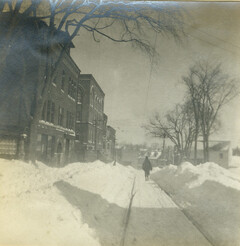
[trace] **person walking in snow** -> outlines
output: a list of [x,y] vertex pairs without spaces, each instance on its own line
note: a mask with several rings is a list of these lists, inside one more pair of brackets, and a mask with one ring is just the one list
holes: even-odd
[[142,166],[143,171],[144,169],[145,175],[145,180],[148,180],[149,178],[150,170],[152,170],[152,166],[150,160],[149,162],[148,156],[146,156]]

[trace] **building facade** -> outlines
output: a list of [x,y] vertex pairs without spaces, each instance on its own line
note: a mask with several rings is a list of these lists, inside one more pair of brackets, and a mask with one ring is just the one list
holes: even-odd
[[[225,168],[228,168],[231,162],[232,153],[231,142],[229,141],[209,141],[209,162],[214,162]],[[197,163],[203,163],[204,161],[204,153],[202,143],[199,143],[198,149],[197,152]],[[194,162],[194,150],[191,151],[190,160],[193,164]]]
[[[33,121],[34,110],[36,111],[38,100],[44,87],[46,79],[46,57],[44,56],[45,46],[45,34],[48,30],[47,24],[42,21],[36,20],[27,20],[28,26],[27,31],[17,43],[13,46],[8,58],[10,65],[5,67],[0,77],[2,88],[0,95],[1,104],[0,109],[0,156],[10,158],[19,158],[24,159],[29,157],[29,146],[33,146],[34,151],[38,160],[59,165],[70,161],[74,156],[75,126],[76,104],[76,89],[80,71],[70,56],[70,49],[74,47],[72,42],[62,54],[61,59],[57,66],[55,75],[51,82],[47,88],[47,95],[43,97],[42,111],[38,115],[39,121]],[[58,32],[53,39],[54,42],[50,48],[50,58],[48,58],[48,68],[53,67],[62,51],[66,41],[67,34],[63,32]],[[36,134],[31,138],[31,128],[36,129]]]
[[79,96],[82,99],[77,102],[77,109],[76,130],[77,134],[76,141],[76,151],[78,154],[78,158],[84,161],[90,161],[98,159],[101,157],[103,148],[103,136],[104,114],[104,99],[105,95],[101,88],[95,79],[91,74],[81,74],[79,78]]
[[[76,134],[75,131],[76,107],[77,97],[77,89],[80,71],[80,70],[72,59],[68,50],[66,51],[57,69],[56,75],[53,79],[49,89],[47,98],[44,103],[41,118],[37,127],[38,134],[37,135],[37,143],[36,147],[37,159],[38,159],[46,163],[53,163],[60,166],[64,163],[76,160],[74,147]],[[61,45],[59,45],[59,52],[61,48]]]
[[[80,70],[71,57],[70,50],[74,48],[73,43],[68,44],[67,48],[63,49],[66,45],[68,38],[64,32],[56,32],[56,37],[52,39],[53,43],[50,48],[50,56],[46,62],[44,40],[48,27],[43,21],[33,20],[29,25],[28,31],[25,35],[29,35],[31,29],[33,37],[28,37],[29,45],[25,45],[26,39],[23,34],[22,39],[17,41],[13,49],[6,62],[6,67],[0,75],[1,88],[0,99],[0,157],[12,158],[29,159],[29,145],[34,152],[36,159],[57,166],[61,166],[67,163],[75,161],[92,161],[98,159],[104,160],[104,150],[108,145],[108,149],[109,156],[113,156],[113,151],[115,144],[115,130],[107,125],[107,115],[104,114],[104,102],[105,94],[95,79],[91,74],[80,74]],[[54,72],[50,82],[47,87],[45,87],[47,79],[47,69]],[[24,73],[22,64],[18,60],[23,57],[24,65]],[[34,111],[39,113],[34,119]],[[40,94],[45,88],[46,94]],[[61,53],[61,58],[58,62],[58,58]],[[40,97],[42,102],[38,105]],[[37,34],[40,39],[35,39]],[[38,112],[35,108],[41,109]],[[34,134],[31,133],[34,128]]]

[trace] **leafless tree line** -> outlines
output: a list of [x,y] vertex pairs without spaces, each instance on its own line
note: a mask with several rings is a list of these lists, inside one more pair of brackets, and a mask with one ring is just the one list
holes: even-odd
[[235,79],[231,79],[229,75],[224,72],[221,64],[213,64],[208,61],[199,61],[189,68],[188,74],[182,77],[182,82],[186,89],[185,102],[182,104],[178,104],[174,109],[163,116],[156,114],[153,117],[145,127],[146,131],[153,136],[162,138],[166,136],[175,146],[180,157],[180,161],[184,158],[189,159],[192,147],[194,144],[194,161],[196,164],[197,158],[197,151],[199,138],[202,138],[203,146],[204,160],[205,162],[209,160],[209,136],[220,126],[219,114],[224,105],[228,103],[238,95],[239,95],[239,88],[238,83]]

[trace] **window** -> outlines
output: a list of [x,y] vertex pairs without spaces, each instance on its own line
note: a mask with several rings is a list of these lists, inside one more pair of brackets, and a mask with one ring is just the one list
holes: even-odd
[[55,149],[55,143],[56,141],[54,136],[52,137],[51,148],[51,157],[53,158],[54,157]]
[[63,90],[64,92],[65,86],[65,71],[63,71],[62,74],[61,86],[61,90]]
[[69,129],[73,129],[74,127],[74,117],[72,112],[67,111],[67,120],[66,124],[67,122],[66,127]]
[[88,134],[89,132],[88,140],[91,141],[92,137],[92,133],[90,128],[89,127],[89,131]]
[[76,140],[80,140],[80,133],[78,131],[76,134]]
[[48,100],[47,105],[47,119],[45,119],[49,122],[50,122],[51,112],[51,102],[52,101]]
[[96,131],[95,128],[92,132],[92,142],[95,143],[96,132],[94,131]]
[[42,120],[44,120],[45,122],[46,118],[46,103],[45,101],[43,106],[42,113]]
[[55,117],[55,103],[52,102],[51,109],[51,122],[54,123]]
[[58,125],[63,126],[63,121],[64,113],[64,109],[60,107],[59,106],[58,115]]
[[90,105],[93,105],[93,96],[92,91],[91,89],[90,96]]
[[79,122],[81,121],[81,111],[79,111],[81,110],[77,111],[76,116],[76,121]]
[[71,95],[71,78],[69,78],[68,85],[68,95]]
[[77,95],[77,101],[78,103],[82,103],[82,92],[80,88],[78,88]]
[[76,82],[74,82],[69,76],[68,89],[68,95],[73,98],[75,99],[76,97]]
[[223,153],[220,153],[219,155],[220,159],[223,159]]
[[46,121],[54,123],[55,117],[55,103],[54,103],[50,100],[48,100],[47,103],[47,116],[45,116],[46,112],[45,114],[46,108],[46,103],[44,104],[42,114],[42,119],[46,120]]

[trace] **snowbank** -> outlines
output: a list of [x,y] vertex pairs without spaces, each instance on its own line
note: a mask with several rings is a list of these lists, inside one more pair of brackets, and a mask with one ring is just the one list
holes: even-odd
[[11,161],[0,159],[0,180],[1,184],[0,189],[0,245],[87,245],[98,246],[100,245],[93,230],[89,228],[87,224],[83,223],[82,218],[81,211],[72,206],[63,198],[58,189],[52,184],[64,176],[68,176],[70,173],[63,173],[63,170],[50,168],[39,162],[37,168],[27,163],[19,161]]
[[[51,168],[40,162],[37,162],[36,166],[16,160],[8,160],[0,159],[0,245],[5,245],[9,244],[16,245],[77,245],[100,246],[99,236],[94,230],[90,228],[83,218],[82,210],[67,200],[58,187],[59,182],[65,182],[72,189],[79,189],[82,200],[86,199],[86,203],[90,204],[95,202],[96,197],[100,196],[99,201],[107,208],[109,204],[115,204],[124,210],[128,207],[132,185],[135,176],[133,167],[125,167],[117,163],[115,166],[98,161],[90,163],[73,163],[68,165],[63,168]],[[116,217],[116,214],[109,212],[109,221]],[[122,230],[122,217],[120,217],[120,225]],[[94,212],[91,216],[94,218]]]
[[153,179],[163,179],[166,181],[165,184],[170,186],[166,189],[173,191],[173,193],[175,189],[180,189],[184,187],[191,188],[198,187],[196,186],[201,186],[204,182],[209,181],[214,181],[223,185],[227,187],[230,187],[234,189],[240,190],[240,177],[236,174],[235,174],[224,168],[215,163],[211,162],[206,163],[195,166],[188,162],[183,162],[180,166],[176,166],[170,165],[157,172]]
[[155,173],[151,176],[154,181],[167,192],[172,195],[172,199],[185,211],[194,222],[198,224],[201,229],[210,237],[212,242],[216,245],[223,246],[227,245],[231,246],[235,245],[239,245],[240,239],[240,179],[238,175],[211,162],[195,166],[190,163],[186,162],[177,167],[171,165]]

